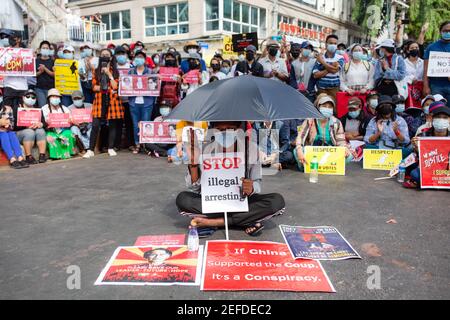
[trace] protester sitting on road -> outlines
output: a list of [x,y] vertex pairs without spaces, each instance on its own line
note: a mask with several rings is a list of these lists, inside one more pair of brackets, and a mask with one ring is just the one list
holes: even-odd
[[[16,132],[17,137],[19,141],[23,145],[25,153],[26,160],[25,161],[29,164],[37,164],[38,162],[32,155],[32,147],[36,144],[39,150],[39,164],[46,162],[46,134],[41,121],[35,123],[28,127],[17,127],[17,116],[18,108],[13,108],[14,112],[15,125],[14,129]],[[24,109],[22,111],[28,112],[34,109],[39,108],[36,101],[37,96],[35,90],[29,89],[23,97],[22,103],[18,107]]]
[[358,44],[354,44],[350,51],[351,60],[345,64],[341,72],[340,77],[340,90],[346,92],[351,95],[354,95],[357,91],[361,94],[365,94],[369,91],[373,89],[374,85],[374,68],[367,60],[367,56],[364,54],[362,46]]
[[[289,120],[284,120],[282,129],[283,131],[284,129],[288,136],[289,142],[289,152],[293,152],[296,146],[296,141],[298,134],[299,129],[302,124],[304,120],[295,119],[291,119]],[[292,162],[295,164],[295,161]]]
[[340,120],[333,116],[333,111],[335,107],[334,99],[330,96],[323,93],[317,97],[315,104],[324,117],[323,119],[308,119],[304,121],[299,130],[294,154],[299,170],[303,172],[306,159],[304,151],[304,146],[327,146],[346,147],[346,151],[345,154],[347,162],[352,160],[353,157],[351,149],[345,138],[344,128]]
[[432,120],[432,116],[430,112],[429,113],[429,108],[432,103],[435,102],[435,98],[433,95],[429,95],[422,99],[421,105],[423,113],[422,121],[422,125],[417,129],[414,135],[414,136],[421,132],[424,128],[431,128],[432,124],[431,125]]
[[[248,177],[242,181],[242,185],[243,195],[248,197],[248,212],[244,212],[228,213],[228,227],[239,227],[244,229],[246,234],[253,236],[257,235],[263,230],[264,226],[263,222],[275,216],[282,214],[284,210],[285,204],[283,197],[279,194],[275,193],[267,194],[260,194],[261,190],[261,164],[259,163],[248,165]],[[188,166],[188,171],[186,177],[186,182],[188,187],[191,191],[181,192],[177,197],[176,204],[181,214],[193,218],[191,224],[201,228],[206,227],[224,227],[225,223],[223,213],[211,214],[203,214],[202,210],[201,187],[200,180],[202,172],[202,167],[199,163],[199,152],[197,148],[193,155],[188,150],[191,162]],[[242,122],[216,122],[212,124],[216,130],[214,143],[223,148],[225,152],[234,152],[237,143],[235,134],[229,130],[238,130],[241,126]],[[231,142],[235,142],[228,145],[224,142]],[[235,139],[230,139],[226,136],[229,136]]]
[[363,141],[366,131],[366,127],[370,120],[370,118],[366,116],[362,109],[363,102],[360,98],[356,97],[349,98],[348,107],[348,113],[343,117],[339,120],[341,121],[345,131],[345,136],[348,141],[354,140]]
[[245,60],[239,61],[235,67],[234,76],[238,76],[242,74],[248,75],[252,75],[258,77],[264,77],[264,69],[262,65],[257,61],[255,56],[256,52],[256,47],[252,45],[248,45],[245,50]]
[[405,106],[405,97],[398,95],[394,95],[392,98],[393,103],[396,105],[395,111],[397,115],[401,116],[406,122],[408,126],[408,132],[410,137],[414,136],[417,130],[423,123],[422,121],[420,109],[419,108],[419,112],[413,112],[410,107],[408,113]]
[[264,77],[267,78],[282,82],[287,82],[289,79],[289,75],[286,64],[285,60],[280,57],[281,52],[279,43],[275,40],[271,39],[267,41],[266,47],[268,55],[264,57],[259,59],[258,61],[263,67],[264,73]]
[[[77,146],[81,154],[84,154],[85,150],[89,149],[90,136],[92,128],[92,123],[89,122],[79,123],[72,121],[73,125],[71,126],[71,130],[75,138]],[[72,95],[73,104],[68,107],[71,112],[82,109],[88,109],[91,114],[92,112],[92,104],[85,102],[85,97],[81,91],[74,91]]]
[[50,89],[48,92],[48,103],[42,107],[42,112],[45,123],[46,133],[49,155],[50,159],[67,159],[76,154],[75,147],[75,140],[70,128],[53,128],[49,115],[52,113],[65,113],[70,114],[70,110],[66,106],[62,105],[61,99],[61,95],[57,89]]
[[210,77],[211,77],[215,76],[218,80],[222,80],[226,78],[226,75],[220,71],[221,67],[220,61],[216,58],[212,58],[210,62],[211,71],[210,72]]

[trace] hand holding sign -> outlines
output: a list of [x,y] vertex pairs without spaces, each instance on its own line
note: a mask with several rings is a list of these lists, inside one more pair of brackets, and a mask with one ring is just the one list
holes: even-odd
[[242,184],[243,195],[246,196],[250,196],[253,192],[254,191],[253,186],[253,181],[249,179],[241,178]]

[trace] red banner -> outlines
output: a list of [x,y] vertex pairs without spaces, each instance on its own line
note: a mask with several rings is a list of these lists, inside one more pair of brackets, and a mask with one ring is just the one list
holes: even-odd
[[293,260],[287,245],[281,243],[248,241],[207,241],[203,267],[203,276],[201,289],[205,291],[227,290],[225,291],[250,290],[300,291],[321,292],[335,292],[334,288],[328,278],[319,261],[302,259]]
[[120,76],[124,75],[128,75],[130,68],[118,68],[118,71]]
[[179,68],[171,67],[160,67],[159,74],[161,82],[162,81],[177,81],[178,79],[179,72]]
[[35,76],[35,59],[34,54],[32,49],[7,47],[7,48],[0,47],[0,75],[5,76]]
[[142,236],[138,237],[134,245],[135,246],[148,246],[150,245],[155,246],[166,245],[170,246],[177,245],[184,245],[185,241],[185,234],[175,234],[171,235],[161,235],[151,236],[153,235],[146,236]]
[[177,142],[176,133],[176,122],[171,121],[157,122],[143,121],[139,123],[139,133],[140,138],[139,143],[157,143],[174,144]]
[[69,121],[70,117],[70,113],[49,113],[48,116],[47,121],[49,125],[48,127],[51,128],[63,128],[70,127],[70,123]]
[[199,70],[192,70],[185,74],[184,78],[184,82],[190,84],[198,84],[199,82],[199,76],[200,78]]
[[407,109],[411,107],[420,108],[421,110],[421,104],[423,88],[423,81],[418,81],[413,84],[408,84],[408,96],[406,100],[406,105],[405,103],[406,109]]
[[160,96],[160,83],[158,75],[154,74],[149,75],[120,75],[119,92],[119,96]]
[[41,122],[41,110],[39,109],[32,109],[18,108],[17,117],[17,126],[20,127],[29,127],[34,124],[37,123]]
[[72,120],[73,118],[74,122],[81,123],[91,123],[92,121],[92,113],[90,108],[72,108],[71,110]]
[[419,138],[418,146],[419,150],[420,176],[421,188],[450,189],[450,164],[449,160],[450,154],[450,138],[440,137],[426,137],[422,138]]

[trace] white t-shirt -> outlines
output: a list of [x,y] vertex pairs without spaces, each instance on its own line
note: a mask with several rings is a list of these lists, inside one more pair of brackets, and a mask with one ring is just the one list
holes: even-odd
[[408,59],[405,59],[406,73],[405,81],[406,80],[410,85],[414,81],[421,81],[423,80],[424,70],[424,61],[421,59],[419,57],[415,64]]
[[[375,68],[368,63],[366,65],[364,62],[356,63],[351,61],[348,68],[347,72],[345,71],[346,67],[342,68],[340,76],[340,89],[343,91],[356,86],[363,87],[369,90],[374,88],[374,70]],[[366,68],[369,67],[369,70]]]
[[[280,73],[285,74],[283,75],[288,76],[288,73],[286,64],[285,60],[281,58],[277,58],[273,61],[271,61],[269,57],[264,57],[266,58],[261,58],[258,62],[263,66],[264,72],[265,75],[269,73],[273,70],[275,70]],[[270,79],[278,80],[276,81],[284,82],[278,78],[274,76]]]
[[5,89],[7,87],[11,88],[15,90],[20,90],[24,91],[28,90],[28,77],[16,76],[5,76],[4,79],[4,85]]
[[[43,106],[41,110],[44,118],[46,122],[47,120],[47,118],[50,112],[50,108],[48,104],[47,104]],[[62,106],[62,111],[61,108],[56,109],[52,109],[52,113],[68,113],[70,114],[70,110],[65,106]],[[63,111],[64,109],[64,112]]]

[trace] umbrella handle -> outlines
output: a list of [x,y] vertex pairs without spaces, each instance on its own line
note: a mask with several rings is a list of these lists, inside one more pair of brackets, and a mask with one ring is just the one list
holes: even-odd
[[[244,152],[245,158],[245,169],[244,178],[247,179],[249,178],[248,157],[249,159],[249,140],[248,133],[244,124],[245,132],[245,154]],[[244,187],[240,186],[240,201],[244,201],[247,196],[245,194],[244,196],[243,188]],[[247,123],[245,122],[244,122],[245,124]]]

